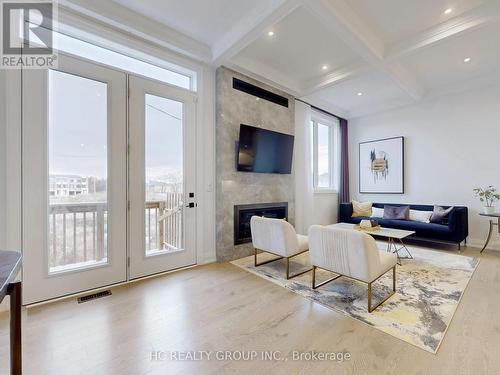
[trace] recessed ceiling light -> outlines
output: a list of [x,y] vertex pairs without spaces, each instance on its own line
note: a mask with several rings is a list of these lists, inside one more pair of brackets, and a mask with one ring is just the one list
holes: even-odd
[[322,70],[327,70],[328,68],[328,66],[327,65],[323,65],[322,68]]
[[357,95],[357,96],[361,96],[364,94],[362,92],[358,92]]
[[465,62],[463,63],[468,63],[472,60],[471,59],[470,57],[466,57],[463,61]]
[[274,32],[273,31],[269,31],[268,34],[268,36],[274,36]]
[[453,9],[451,8],[449,8],[445,10],[444,13],[444,14],[448,15],[448,14],[452,13]]
[[256,101],[259,101],[261,99],[258,97],[256,97]]

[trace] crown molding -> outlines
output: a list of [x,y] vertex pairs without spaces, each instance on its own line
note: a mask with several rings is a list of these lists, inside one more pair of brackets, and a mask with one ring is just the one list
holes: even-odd
[[306,96],[318,91],[340,83],[344,81],[360,75],[368,71],[370,67],[363,61],[357,61],[353,63],[344,67],[331,72],[316,79],[310,81],[304,85],[300,91],[302,96]]
[[212,54],[210,46],[204,44],[172,28],[153,20],[116,3],[110,1],[88,0],[58,0],[58,6],[62,8],[93,19],[119,30],[124,33],[133,35],[154,44],[201,62],[206,62],[210,63],[212,60]]

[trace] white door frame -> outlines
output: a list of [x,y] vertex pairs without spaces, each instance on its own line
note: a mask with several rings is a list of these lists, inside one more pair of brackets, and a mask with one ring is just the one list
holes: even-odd
[[[196,188],[196,95],[186,90],[157,81],[129,74],[129,203],[129,279],[133,279],[196,264],[196,202],[198,195]],[[183,223],[184,247],[181,251],[170,252],[149,256],[145,256],[145,210],[144,206],[145,198],[145,94],[150,94],[178,101],[183,103],[183,129],[184,199],[183,205],[184,215]],[[191,208],[185,207],[190,203],[194,203],[195,207]],[[188,193],[194,193],[194,198],[189,198]]]
[[68,73],[107,83],[108,117],[108,263],[94,268],[87,268],[55,274],[48,274],[48,158],[47,148],[48,110],[48,70],[24,70],[22,94],[23,132],[22,139],[23,213],[22,218],[23,234],[23,281],[24,285],[23,304],[28,304],[121,282],[126,281],[126,223],[127,205],[126,188],[127,174],[126,151],[127,147],[126,74],[106,67],[59,53],[59,70]]

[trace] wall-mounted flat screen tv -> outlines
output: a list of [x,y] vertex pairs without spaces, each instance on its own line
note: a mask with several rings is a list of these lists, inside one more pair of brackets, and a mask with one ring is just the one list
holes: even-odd
[[266,173],[290,174],[292,167],[294,136],[247,125],[241,124],[237,154],[237,170],[243,172]]

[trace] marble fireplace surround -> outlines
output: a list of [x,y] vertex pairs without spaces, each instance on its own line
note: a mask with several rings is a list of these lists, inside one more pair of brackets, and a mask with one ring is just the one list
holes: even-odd
[[[241,123],[293,135],[295,126],[294,121],[294,97],[263,83],[224,67],[217,69],[216,80],[216,109],[217,113],[216,130],[216,142],[217,196],[216,203],[217,261],[228,261],[244,257],[253,253],[252,243],[234,245],[234,205],[282,202],[288,202],[288,219],[294,225],[295,190],[294,185],[294,169],[290,175],[236,172],[236,146],[239,136],[239,128]],[[289,102],[288,108],[233,89],[233,77],[237,78],[287,98]]]

